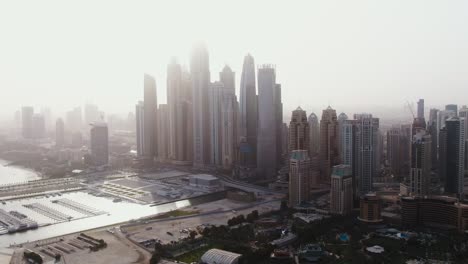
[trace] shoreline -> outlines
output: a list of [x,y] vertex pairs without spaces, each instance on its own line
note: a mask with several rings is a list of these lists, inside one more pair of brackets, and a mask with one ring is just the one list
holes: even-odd
[[29,167],[22,164],[17,164],[21,162],[22,161],[13,161],[0,157],[0,166],[3,167],[8,167],[25,170],[29,172],[33,173],[39,178],[37,179],[42,179],[46,178],[41,172],[37,171],[34,169]]

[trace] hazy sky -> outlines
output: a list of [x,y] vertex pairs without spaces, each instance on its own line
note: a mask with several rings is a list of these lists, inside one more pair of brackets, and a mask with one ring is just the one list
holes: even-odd
[[218,73],[227,62],[236,73],[236,85],[238,90],[243,57],[248,51],[254,56],[256,64],[271,63],[276,64],[278,82],[282,83],[284,110],[289,111],[300,105],[306,110],[318,111],[330,104],[339,111],[374,109],[378,105],[402,110],[406,100],[413,101],[424,96],[427,105],[442,105],[446,103],[468,104],[468,1],[393,0],[389,1],[334,1],[326,0],[288,1],[114,1],[42,1],[0,1],[0,118],[11,118],[13,112],[22,105],[50,106],[54,112],[60,112],[88,102],[97,103],[103,111],[123,113],[134,110],[135,103],[142,98],[143,72],[153,74],[157,81],[159,103],[166,102],[166,66],[172,56],[176,56],[182,64],[187,64],[191,48],[195,42],[204,41],[209,49],[212,80],[218,80]]

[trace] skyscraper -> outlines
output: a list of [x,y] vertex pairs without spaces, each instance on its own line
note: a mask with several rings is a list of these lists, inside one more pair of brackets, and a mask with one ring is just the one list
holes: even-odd
[[347,117],[344,119],[342,115],[342,119],[339,118],[339,142],[340,158],[341,164],[351,166],[352,168],[353,150],[353,131],[354,121],[352,120],[348,120]]
[[448,128],[444,127],[439,131],[439,136],[438,140],[439,144],[438,151],[438,174],[440,181],[445,182],[446,182],[447,176],[447,143],[448,145],[447,136],[447,129]]
[[351,166],[347,165],[337,165],[333,167],[333,171],[331,177],[330,207],[330,212],[333,214],[337,214],[344,215],[348,214],[352,211],[353,207],[353,182],[352,171]]
[[211,149],[210,134],[209,111],[208,92],[210,84],[209,58],[207,48],[203,45],[199,45],[193,48],[190,64],[192,87],[193,119],[193,162],[194,166],[202,167],[210,163],[210,151]]
[[156,137],[157,143],[157,157],[159,161],[167,161],[169,157],[169,144],[170,146],[169,135],[170,126],[169,119],[169,108],[167,104],[160,104],[157,113],[157,139]]
[[84,117],[86,124],[90,124],[97,121],[103,121],[100,116],[99,110],[97,105],[91,104],[86,104],[84,110]]
[[431,137],[427,132],[423,130],[419,130],[413,137],[412,144],[411,162],[410,181],[410,192],[414,195],[419,195],[423,196],[429,194],[429,189],[431,170],[431,141],[432,143]]
[[156,80],[151,76],[145,73],[144,78],[144,99],[143,103],[144,113],[143,117],[144,117],[143,123],[144,133],[143,144],[144,146],[143,151],[144,151],[142,156],[152,159],[157,155],[157,103]]
[[310,200],[310,186],[311,168],[310,159],[308,156],[308,150],[292,150],[290,157],[290,162],[289,185],[289,205],[293,207],[293,206],[297,206],[306,201]]
[[402,159],[404,156],[402,152],[404,151],[403,144],[404,141],[402,137],[402,132],[399,124],[391,127],[387,132],[387,159],[389,163],[392,173],[397,179],[401,180],[406,175],[402,175],[402,169],[404,162]]
[[431,146],[431,159],[432,169],[436,169],[438,166],[438,138],[437,121],[438,109],[430,109],[429,118],[427,127],[432,139]]
[[464,166],[465,144],[465,118],[452,117],[446,121],[447,137],[447,146],[446,153],[447,159],[446,163],[447,163],[446,185],[445,192],[452,194],[456,194],[460,199],[464,199],[463,195],[464,183]]
[[147,153],[146,149],[145,151],[146,146],[144,140],[145,142],[145,130],[144,123],[145,119],[144,114],[144,103],[143,101],[139,101],[137,105],[135,106],[136,126],[136,137],[137,155],[140,156],[144,156],[144,153]]
[[412,134],[412,130],[413,126],[410,124],[402,124],[401,127],[401,159],[402,165],[401,170],[400,172],[403,177],[407,178],[410,173],[411,163],[411,156]]
[[107,124],[102,122],[96,122],[91,124],[90,137],[90,142],[91,158],[94,165],[98,166],[105,165],[109,163],[108,139],[108,131]]
[[210,143],[209,144],[210,148],[209,152],[210,156],[209,164],[216,166],[222,166],[222,121],[221,119],[222,115],[221,110],[222,92],[224,88],[223,83],[219,82],[214,82],[210,84],[208,92],[209,116],[209,129],[210,127],[209,136]]
[[[169,64],[167,68],[167,97],[169,116],[169,139],[165,139],[169,141],[169,149],[168,158],[172,161],[179,163],[182,162],[190,162],[190,159],[187,154],[190,143],[187,131],[192,130],[188,127],[192,117],[191,104],[191,94],[189,74],[183,72],[180,65],[174,58]],[[190,134],[190,138],[194,137]]]
[[444,127],[445,127],[445,124],[446,120],[457,115],[457,113],[452,110],[442,110],[438,112],[437,127],[438,131]]
[[66,113],[66,125],[69,130],[74,133],[74,132],[78,132],[82,131],[83,127],[82,116],[82,112],[81,107],[76,107]]
[[338,135],[338,124],[337,120],[336,111],[329,106],[323,111],[320,123],[320,149],[319,156],[321,176],[321,180],[328,183],[330,182],[331,168],[334,166],[339,164]]
[[63,120],[64,119],[58,118],[56,121],[55,139],[56,143],[56,147],[63,147],[65,144],[65,128]]
[[424,111],[424,99],[419,99],[418,103],[417,104],[417,118],[419,119],[423,119],[425,118]]
[[23,107],[22,108],[22,119],[21,117],[22,123],[22,134],[23,138],[27,139],[31,139],[33,136],[33,122],[34,108],[29,106],[25,106]]
[[236,160],[236,154],[238,143],[239,143],[238,126],[239,105],[235,93],[235,74],[229,66],[225,66],[220,74],[220,82],[224,85],[221,94],[221,129],[222,139],[221,137],[222,145],[222,164],[224,169],[230,169]]
[[366,194],[372,190],[373,177],[376,177],[379,168],[378,165],[378,155],[377,151],[378,147],[379,127],[379,118],[373,118],[371,114],[356,114],[354,117],[355,121],[354,150],[353,175],[357,182],[357,197]]
[[420,99],[417,104],[418,105],[417,112],[417,116],[414,118],[412,128],[412,136],[413,136],[420,130],[425,130],[426,128],[426,124],[424,112],[424,99]]
[[279,168],[284,163],[283,159],[282,138],[283,113],[283,108],[281,90],[281,84],[276,84],[275,87],[275,106],[276,118],[275,122],[276,132],[276,144],[277,148],[276,155],[277,167]]
[[465,104],[459,111],[459,117],[465,119],[465,165],[464,163],[465,170],[468,169],[468,134],[467,136],[468,130],[468,108]]
[[309,139],[310,137],[309,144],[310,142],[309,153],[310,157],[312,157],[318,154],[319,153],[320,141],[320,128],[318,118],[314,113],[311,113],[308,118],[308,121],[310,130],[310,134]]
[[[337,139],[338,143],[338,149],[340,157],[340,162],[342,159],[342,144],[341,133],[342,125],[345,120],[348,120],[348,116],[344,113],[340,113],[337,118],[338,124],[338,131],[337,135],[338,135]],[[339,163],[342,164],[342,162]]]
[[454,112],[456,116],[458,113],[458,106],[455,104],[449,104],[445,106],[445,110]]
[[257,143],[257,121],[258,117],[257,108],[257,98],[255,74],[255,68],[254,59],[249,53],[244,59],[240,87],[240,110],[239,115],[240,121],[239,136],[245,139],[242,150],[245,157],[242,166],[251,167],[256,167]]
[[34,114],[32,118],[32,124],[33,138],[40,139],[45,137],[46,131],[45,117],[41,114]]
[[258,68],[258,88],[259,92],[258,99],[258,123],[257,168],[259,175],[267,179],[271,179],[275,177],[278,168],[277,153],[279,149],[277,145],[277,112],[276,75],[274,66],[270,65],[264,65]]
[[292,152],[294,150],[308,150],[310,145],[309,140],[310,133],[309,129],[309,125],[307,119],[306,112],[299,107],[292,112],[292,116],[289,127],[289,152]]

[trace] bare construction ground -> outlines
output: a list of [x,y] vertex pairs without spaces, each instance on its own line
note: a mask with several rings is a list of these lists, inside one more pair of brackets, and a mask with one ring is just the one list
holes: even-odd
[[193,215],[182,217],[168,218],[150,222],[145,224],[122,227],[122,231],[129,235],[129,238],[136,242],[140,242],[152,239],[160,240],[163,244],[175,241],[188,235],[187,233],[182,233],[181,230],[190,229],[195,230],[197,226],[205,224],[218,225],[225,225],[228,219],[241,214],[247,215],[254,210],[258,210],[261,213],[279,209],[280,205],[280,201],[276,200],[267,200],[257,203],[241,203],[225,199],[217,201],[193,207],[182,209],[185,211],[199,211],[199,215]]

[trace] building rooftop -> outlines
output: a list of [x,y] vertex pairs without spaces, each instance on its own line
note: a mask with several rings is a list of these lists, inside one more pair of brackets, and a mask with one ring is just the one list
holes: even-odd
[[308,151],[306,150],[295,150],[291,152],[291,154],[290,159],[299,160],[307,160],[309,158],[308,155]]
[[352,175],[352,171],[351,166],[343,164],[341,164],[333,167],[333,171],[332,176],[342,176],[342,177],[346,176],[350,176]]
[[202,263],[213,264],[233,264],[238,263],[239,258],[243,255],[235,253],[218,249],[209,249],[201,258]]

